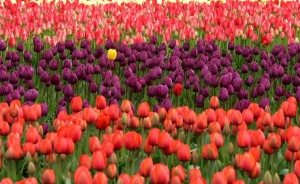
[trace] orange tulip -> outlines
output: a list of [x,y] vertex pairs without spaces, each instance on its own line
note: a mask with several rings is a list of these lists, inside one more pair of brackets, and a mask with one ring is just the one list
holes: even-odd
[[261,168],[260,163],[257,162],[253,170],[251,171],[250,176],[252,178],[256,178],[260,176],[261,172]]
[[211,144],[207,144],[203,146],[202,151],[202,158],[209,160],[216,160],[218,157],[218,151],[217,146],[213,143],[209,143]]
[[92,137],[90,137],[89,140],[89,149],[91,153],[92,153],[101,149],[101,144],[99,139],[97,138],[99,137],[94,136]]
[[0,135],[3,136],[8,135],[10,132],[10,128],[9,124],[5,121],[4,120],[0,120]]
[[281,144],[281,139],[279,135],[275,133],[269,133],[267,139],[271,142],[269,142],[272,149],[278,149],[280,148],[282,143]]
[[222,171],[226,179],[228,184],[233,184],[236,179],[236,173],[235,169],[231,166],[228,166],[224,167]]
[[229,118],[230,118],[230,122],[234,125],[240,125],[242,122],[242,118],[243,120],[241,112],[237,110],[233,110]]
[[34,144],[29,142],[25,143],[22,145],[22,151],[25,156],[28,152],[32,157],[34,155],[36,151],[35,148]]
[[116,183],[120,184],[118,183],[123,184],[131,184],[131,177],[127,174],[122,173],[122,175],[121,173],[118,179],[118,182]]
[[212,96],[210,99],[210,107],[214,109],[217,109],[219,106],[219,100],[217,96]]
[[91,159],[89,155],[87,154],[83,154],[85,155],[81,155],[79,159],[79,166],[86,166],[89,170],[91,167]]
[[190,160],[191,158],[191,153],[189,145],[185,144],[181,144],[181,145],[177,150],[177,156],[179,160],[185,162]]
[[121,113],[120,115],[120,110],[118,106],[119,105],[114,104],[112,105],[111,105],[107,108],[108,112],[107,113],[112,121],[115,121],[120,117]]
[[210,134],[210,142],[215,144],[217,147],[218,148],[223,146],[224,142],[222,134],[217,132],[212,132],[214,133]]
[[113,177],[114,179],[117,175],[117,168],[116,164],[109,164],[107,167],[106,172],[107,176],[112,179]]
[[124,145],[123,132],[119,130],[116,130],[113,135],[113,137],[112,142],[114,146],[114,150],[118,150],[122,148]]
[[300,160],[297,160],[294,164],[294,174],[296,174],[299,179],[300,177]]
[[139,133],[132,131],[130,131],[125,134],[124,141],[126,149],[131,150],[137,149],[141,147],[142,141],[142,137]]
[[3,184],[13,184],[13,181],[9,178],[3,178],[0,183]]
[[275,127],[281,128],[285,129],[286,124],[284,114],[282,109],[280,109],[272,116],[272,120],[273,122]]
[[247,172],[250,174],[252,172],[256,165],[256,161],[254,157],[251,153],[245,152],[244,154],[240,155],[236,155],[236,160],[238,167]]
[[256,161],[256,162],[260,162],[261,154],[261,149],[258,145],[258,147],[252,147],[247,151],[253,155]]
[[160,129],[156,128],[151,128],[153,129],[149,129],[151,130],[149,131],[147,139],[149,144],[153,146],[157,146],[159,143],[159,141]]
[[250,136],[248,132],[249,131],[243,130],[242,130],[238,132],[237,137],[237,143],[240,148],[246,148],[250,147],[250,142],[251,144],[250,140],[251,142]]
[[138,105],[137,114],[139,117],[144,118],[148,116],[150,111],[150,107],[148,103],[147,102],[143,102]]
[[185,170],[183,166],[182,165],[178,165],[174,167],[173,167],[171,171],[171,177],[173,178],[175,176],[179,177],[180,181],[183,182],[185,180],[186,176]]
[[257,130],[249,130],[248,133],[249,131],[251,146],[254,147],[260,146],[262,147],[265,140],[265,136],[263,132],[259,129]]
[[63,137],[57,137],[54,142],[54,143],[53,147],[55,152],[61,154],[66,154],[68,147],[68,143],[67,138]]
[[248,124],[252,123],[254,118],[254,116],[251,110],[250,109],[246,109],[244,110],[243,110],[242,114],[242,118],[245,123]]
[[101,110],[105,108],[106,106],[106,100],[104,96],[97,96],[95,101],[95,105],[97,109]]
[[155,164],[152,168],[150,174],[150,182],[153,184],[169,184],[170,180],[170,173],[169,169],[166,165],[159,163],[160,164]]
[[108,179],[106,175],[102,172],[98,172],[94,175],[93,180],[93,184],[107,184],[108,183]]
[[202,176],[202,174],[199,168],[191,168],[189,171],[189,177],[190,181],[195,179],[203,177]]
[[98,170],[102,170],[106,167],[107,163],[107,158],[104,152],[102,151],[95,151],[92,156],[92,160],[91,164],[93,169]]
[[92,123],[96,122],[96,121],[98,117],[97,111],[94,108],[90,107],[86,107],[88,108],[84,108],[82,112],[82,116],[84,120],[88,123]]
[[132,176],[131,179],[131,184],[144,184],[145,182],[145,178],[138,174],[136,174]]
[[123,100],[121,104],[121,111],[124,112],[128,113],[132,110],[131,106],[131,102],[128,100]]
[[291,138],[288,142],[287,148],[291,151],[294,152],[298,152],[300,148],[299,141],[300,141],[299,138],[294,136],[294,137]]
[[93,179],[90,172],[87,167],[83,166],[81,166],[77,168],[74,174],[74,183],[77,184],[91,184],[93,183]]
[[96,121],[96,128],[100,130],[105,130],[110,124],[110,116],[107,115],[103,113],[100,113]]
[[72,98],[71,101],[70,107],[71,107],[72,112],[78,112],[82,110],[83,105],[83,101],[81,97],[80,96],[76,96]]
[[162,132],[161,132],[158,138],[159,139],[158,146],[162,149],[166,149],[171,147],[172,145],[173,140],[169,133],[164,131]]
[[47,169],[45,170],[44,171],[42,177],[42,184],[55,184],[55,172],[51,169]]
[[140,164],[140,168],[139,172],[142,176],[146,177],[150,176],[150,172],[152,167],[153,167],[153,164],[152,157],[148,157],[144,159],[143,159]]
[[299,182],[299,181],[296,174],[292,173],[289,173],[285,175],[284,178],[284,179],[282,183],[285,184],[298,184]]
[[226,176],[225,176],[223,172],[217,172],[213,174],[212,183],[213,184],[227,184]]
[[205,111],[205,112],[207,120],[208,123],[215,122],[217,119],[215,112],[213,109],[210,108]]
[[294,117],[296,116],[298,107],[297,108],[297,103],[293,102],[285,101],[281,104],[281,109],[282,109],[285,116],[288,117]]
[[105,153],[107,158],[109,158],[114,152],[114,146],[111,142],[107,141],[103,141],[101,146],[101,150],[105,152],[103,153]]

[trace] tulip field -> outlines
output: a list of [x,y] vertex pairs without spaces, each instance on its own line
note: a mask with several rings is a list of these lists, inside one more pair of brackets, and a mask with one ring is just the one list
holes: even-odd
[[32,2],[28,0],[0,1],[0,184],[188,184],[300,184],[300,115],[298,108],[300,100],[300,1],[240,1],[236,0],[207,2],[201,1],[175,2],[148,0],[141,2],[129,2],[83,3],[78,0]]

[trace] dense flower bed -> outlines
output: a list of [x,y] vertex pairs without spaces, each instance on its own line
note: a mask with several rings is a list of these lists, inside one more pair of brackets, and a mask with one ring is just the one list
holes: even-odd
[[132,3],[92,5],[86,5],[75,2],[25,3],[19,1],[15,4],[6,0],[0,11],[0,184],[23,183],[56,184],[60,183],[93,184],[111,183],[126,184],[168,184],[193,183],[232,184],[252,183],[269,184],[298,184],[300,175],[300,161],[298,106],[300,99],[300,46],[299,42],[300,2],[240,2],[236,1],[203,3],[166,3],[159,4],[149,1],[142,4]]

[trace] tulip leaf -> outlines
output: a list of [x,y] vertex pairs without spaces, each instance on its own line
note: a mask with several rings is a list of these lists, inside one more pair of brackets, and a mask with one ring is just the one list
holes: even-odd
[[285,168],[287,169],[283,169],[278,173],[281,175],[285,175],[289,173],[289,169]]

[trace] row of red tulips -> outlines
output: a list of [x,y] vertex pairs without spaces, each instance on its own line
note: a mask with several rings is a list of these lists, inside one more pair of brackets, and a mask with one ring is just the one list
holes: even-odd
[[104,39],[110,39],[115,42],[120,41],[130,43],[143,41],[153,35],[161,35],[163,40],[169,42],[172,38],[180,41],[204,37],[208,40],[233,41],[237,39],[242,40],[248,39],[256,43],[269,44],[276,38],[281,38],[276,41],[281,43],[283,38],[289,42],[299,42],[299,26],[300,28],[299,13],[300,3],[296,1],[284,2],[269,1],[266,3],[245,1],[241,2],[235,1],[205,3],[174,3],[154,4],[148,0],[142,5],[134,3],[124,3],[120,5],[115,3],[100,5],[92,5],[92,6],[81,4],[77,1],[64,3],[61,1],[57,3],[51,2],[49,3],[45,2],[40,5],[33,2],[12,4],[9,0],[5,0],[3,4],[0,8],[0,28],[0,35],[8,40],[11,46],[16,45],[16,40],[21,39],[25,41],[33,35],[43,35],[49,44],[54,45],[58,42],[65,41],[67,37],[73,36],[78,40],[84,39],[95,40],[98,44],[102,44]]
[[79,184],[116,182],[123,183],[152,183],[157,184],[170,183],[183,183],[187,180],[191,183],[203,183],[210,182],[215,184],[232,183],[279,183],[283,176],[283,183],[297,183],[300,176],[300,147],[298,143],[300,138],[300,129],[297,125],[297,101],[293,96],[282,103],[278,111],[272,114],[268,108],[264,109],[253,103],[242,112],[232,109],[226,111],[221,108],[217,97],[212,97],[210,101],[210,108],[199,114],[185,106],[167,110],[162,108],[157,112],[151,112],[148,103],[144,102],[139,104],[136,111],[129,100],[124,100],[120,106],[115,104],[107,106],[104,96],[98,96],[94,107],[83,108],[83,102],[80,96],[75,96],[70,103],[70,113],[62,110],[49,127],[39,125],[38,121],[41,116],[41,104],[23,105],[16,100],[9,104],[1,102],[0,109],[1,115],[0,121],[1,149],[0,160],[1,166],[0,177],[4,178],[0,183],[5,184],[22,180],[18,183],[50,183],[73,182]]

